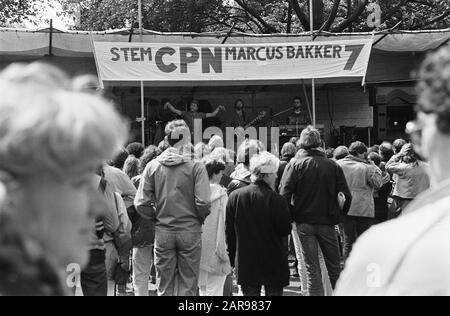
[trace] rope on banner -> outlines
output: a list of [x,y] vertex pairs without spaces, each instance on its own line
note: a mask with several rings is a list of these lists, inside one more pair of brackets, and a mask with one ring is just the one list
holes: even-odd
[[[362,86],[365,87],[366,83],[367,69],[366,70],[366,71],[362,81]],[[371,38],[372,44],[374,39],[375,37],[375,31],[372,32],[372,38]],[[372,45],[372,47],[375,45],[373,44]],[[378,40],[377,43],[379,42]],[[370,57],[369,58],[370,60]],[[365,91],[365,88],[364,89]]]
[[101,74],[99,70],[97,57],[95,53],[95,50],[93,37],[92,32],[89,32],[90,40],[92,48],[92,50],[94,53],[94,59],[96,67],[98,79],[100,87],[100,89],[104,90],[104,86],[103,81],[101,77]]

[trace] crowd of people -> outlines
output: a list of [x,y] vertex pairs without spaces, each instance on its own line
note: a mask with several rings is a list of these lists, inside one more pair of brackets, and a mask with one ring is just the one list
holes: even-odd
[[[56,68],[44,64],[12,65],[0,74],[0,258],[0,295],[74,295],[78,281],[85,296],[106,296],[126,293],[129,275],[135,296],[149,296],[149,284],[154,283],[159,296],[232,296],[235,281],[244,296],[261,296],[263,289],[266,296],[281,296],[292,275],[299,276],[302,294],[308,296],[375,294],[450,294],[449,265],[450,261],[449,226],[449,175],[448,151],[450,147],[450,46],[446,45],[426,59],[420,73],[418,119],[407,126],[413,143],[400,139],[368,148],[361,142],[326,150],[319,131],[310,125],[298,137],[283,145],[280,157],[270,154],[259,140],[247,139],[234,152],[226,148],[222,139],[215,134],[207,143],[192,144],[190,125],[183,120],[170,121],[165,128],[165,139],[157,146],[145,147],[139,143],[126,144],[127,126],[112,106],[96,91],[89,89],[90,77],[70,79]],[[290,248],[297,259],[293,274],[288,263]],[[67,277],[70,267],[75,267],[74,274]]]

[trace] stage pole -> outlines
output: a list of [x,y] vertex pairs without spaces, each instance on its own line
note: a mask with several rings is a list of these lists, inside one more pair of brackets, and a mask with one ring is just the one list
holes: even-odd
[[[316,126],[316,101],[315,80],[313,77],[312,82],[312,117],[312,124],[315,128]],[[313,0],[309,0],[310,6],[310,25],[311,41],[314,41],[314,27],[313,4]]]
[[138,0],[138,12],[139,28],[139,32],[140,42],[142,42],[142,29],[143,31],[142,22],[142,0]]
[[[145,99],[144,86],[144,82],[140,80],[141,104],[141,138],[143,146],[146,146],[145,139]],[[139,31],[139,38],[141,43],[143,41],[143,37],[142,30],[143,32],[142,25],[142,1],[138,0],[138,11]]]
[[144,90],[144,82],[142,81],[140,81],[141,93],[141,123],[142,143],[145,147],[145,108],[145,104],[144,95],[145,97]]

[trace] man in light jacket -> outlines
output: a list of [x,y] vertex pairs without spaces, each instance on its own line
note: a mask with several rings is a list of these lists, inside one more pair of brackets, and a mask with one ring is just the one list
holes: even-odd
[[349,212],[344,218],[344,255],[347,259],[357,238],[373,225],[375,220],[374,191],[380,189],[383,183],[381,170],[372,163],[370,163],[366,160],[367,148],[362,142],[357,141],[351,144],[349,151],[350,155],[341,160],[337,161],[343,171],[352,195],[352,200]]
[[171,147],[145,167],[135,199],[136,211],[144,218],[156,220],[155,233],[155,263],[159,282],[158,295],[163,296],[193,296],[197,294],[198,278],[201,254],[201,244],[202,224],[210,212],[210,198],[211,194],[208,175],[202,163],[194,160],[190,142],[190,132],[185,122],[180,120],[170,122],[166,127],[166,133]]
[[429,167],[427,163],[423,162],[419,159],[414,151],[412,143],[404,145],[399,154],[393,156],[386,165],[386,170],[395,175],[397,180],[394,187],[393,194],[394,198],[396,199],[397,205],[400,209],[399,213],[404,214],[403,212],[409,203],[421,193],[429,189],[430,185],[429,177],[427,172]]

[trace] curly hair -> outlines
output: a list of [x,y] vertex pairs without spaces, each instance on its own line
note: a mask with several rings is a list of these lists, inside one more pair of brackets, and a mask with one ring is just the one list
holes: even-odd
[[402,162],[409,164],[417,165],[418,163],[419,158],[417,154],[414,150],[414,148],[412,144],[408,143],[402,149],[400,158]]
[[144,152],[140,159],[140,173],[144,173],[143,172],[148,163],[156,158],[160,155],[162,151],[157,147],[153,145],[151,145],[147,147]]
[[403,147],[403,146],[407,144],[406,140],[402,139],[396,139],[393,143],[393,150],[395,154],[398,154],[401,150]]
[[226,167],[225,162],[221,160],[215,159],[211,157],[205,157],[207,158],[203,159],[203,163],[207,171],[208,175],[210,179],[215,175],[220,173],[220,171],[224,171]]
[[433,112],[437,114],[437,119],[436,124],[440,132],[446,134],[450,134],[450,42],[436,51],[428,55],[424,62],[423,62],[419,72],[419,82],[417,86],[419,110],[428,113]]
[[144,145],[138,142],[134,142],[127,145],[126,150],[130,153],[128,154],[133,155],[138,159],[141,157],[145,149]]
[[301,134],[300,138],[297,143],[297,147],[307,150],[313,149],[321,146],[322,144],[322,140],[320,134],[320,132],[312,126],[309,126],[301,132]]
[[125,148],[121,148],[120,152],[110,161],[110,165],[119,169],[122,169],[126,160],[130,154],[129,153]]
[[166,125],[165,129],[165,133],[167,137],[167,140],[170,146],[181,145],[185,145],[189,143],[190,143],[190,132],[189,128],[184,120],[173,120]]

